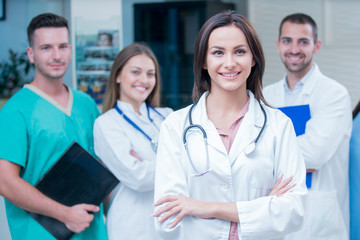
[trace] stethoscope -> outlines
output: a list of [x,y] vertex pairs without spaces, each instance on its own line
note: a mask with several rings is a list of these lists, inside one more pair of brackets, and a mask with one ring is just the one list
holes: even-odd
[[[150,141],[152,148],[155,152],[156,154],[157,150],[158,142],[153,139],[147,134],[135,123],[126,115],[124,113],[116,104],[114,108],[115,108],[120,115],[131,125],[137,130],[141,133]],[[159,129],[153,121],[153,120],[150,116],[150,109],[152,110],[164,120],[165,118],[161,113],[156,110],[153,106],[146,104],[148,118],[153,125],[159,130]]]
[[[195,176],[201,176],[207,173],[211,170],[209,160],[208,145],[207,138],[207,134],[203,127],[201,125],[197,124],[193,124],[192,117],[192,112],[197,103],[194,103],[191,107],[188,113],[189,125],[184,129],[183,136],[183,141],[191,166],[195,172]],[[203,137],[203,141],[205,145],[206,159],[206,170],[204,171],[199,171],[195,166],[193,162],[188,149],[187,134],[190,129],[197,129],[201,131]],[[260,138],[267,122],[267,115],[263,106],[262,106],[259,101],[259,104],[264,116],[264,122],[262,127],[255,140],[250,143],[244,150],[245,155],[248,156],[255,150],[256,146],[256,144]]]

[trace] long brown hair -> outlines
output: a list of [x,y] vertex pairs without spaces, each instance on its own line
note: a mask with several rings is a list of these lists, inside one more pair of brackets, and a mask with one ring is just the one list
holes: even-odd
[[103,105],[102,109],[104,113],[115,106],[116,102],[120,97],[120,84],[115,81],[117,77],[121,72],[123,68],[130,58],[137,55],[145,55],[152,59],[154,63],[155,67],[155,71],[156,82],[154,88],[145,101],[147,103],[155,107],[158,107],[160,102],[160,84],[161,80],[158,62],[155,55],[149,47],[143,43],[133,43],[122,49],[117,56],[112,66],[109,79],[107,83],[106,91]]
[[265,58],[260,40],[252,24],[243,16],[232,11],[228,10],[217,14],[207,20],[200,30],[195,43],[194,64],[194,76],[193,101],[197,102],[203,93],[211,90],[211,80],[207,70],[203,68],[206,59],[206,55],[208,48],[209,37],[212,31],[217,28],[232,25],[238,27],[244,34],[246,38],[253,56],[255,63],[251,70],[251,72],[247,79],[247,87],[254,95],[257,100],[266,103],[262,94],[262,79],[265,67]]

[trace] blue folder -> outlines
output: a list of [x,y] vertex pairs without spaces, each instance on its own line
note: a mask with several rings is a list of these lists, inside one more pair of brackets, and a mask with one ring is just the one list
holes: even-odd
[[[291,119],[292,122],[295,130],[296,136],[297,136],[301,135],[305,133],[306,125],[307,121],[311,118],[309,105],[305,105],[301,105],[284,107],[278,108],[280,110]],[[307,188],[311,188],[312,174],[313,173],[306,173],[306,182]]]

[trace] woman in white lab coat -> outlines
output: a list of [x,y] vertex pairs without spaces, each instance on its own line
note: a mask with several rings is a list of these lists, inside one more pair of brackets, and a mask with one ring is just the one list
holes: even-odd
[[[305,199],[307,192],[305,184],[305,168],[301,153],[298,148],[292,122],[280,112],[265,105],[261,91],[265,63],[261,44],[255,30],[247,19],[231,11],[227,11],[216,15],[209,19],[200,30],[195,45],[194,72],[195,78],[193,95],[196,105],[190,111],[190,106],[173,113],[164,121],[161,127],[157,157],[155,184],[155,224],[157,232],[165,239],[280,239],[288,233],[299,230],[302,225]],[[207,144],[202,140],[206,132]]]
[[135,43],[124,48],[117,56],[113,64],[108,84],[103,107],[104,113],[95,121],[94,132],[95,153],[120,181],[112,195],[106,221],[109,239],[145,239],[160,239],[156,235],[152,218],[153,208],[153,202],[154,178],[157,140],[161,123],[172,110],[168,108],[158,108],[159,102],[160,76],[158,63],[154,54],[146,45]]

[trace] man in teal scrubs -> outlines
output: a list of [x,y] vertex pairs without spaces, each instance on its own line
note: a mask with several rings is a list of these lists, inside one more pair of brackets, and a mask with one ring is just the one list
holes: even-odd
[[102,213],[102,208],[94,205],[80,204],[69,207],[56,202],[39,192],[34,186],[72,142],[76,141],[94,155],[93,142],[93,124],[99,112],[94,101],[86,94],[63,85],[63,77],[68,67],[71,56],[71,48],[67,20],[59,16],[48,13],[34,17],[28,27],[28,36],[30,45],[27,49],[29,59],[35,66],[35,77],[33,81],[15,94],[0,111],[0,194],[6,198],[6,208],[11,235],[13,240],[22,239],[55,239],[52,235],[33,219],[26,211],[42,214],[56,219],[62,222],[72,231],[76,233],[71,239],[107,239]]

